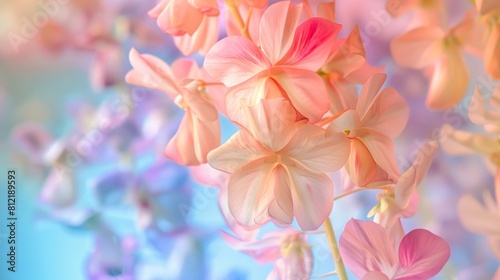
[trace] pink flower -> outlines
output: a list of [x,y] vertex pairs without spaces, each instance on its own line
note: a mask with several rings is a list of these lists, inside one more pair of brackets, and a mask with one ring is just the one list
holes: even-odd
[[392,228],[387,229],[371,221],[364,222],[359,220],[351,219],[347,224],[340,238],[339,245],[340,252],[345,264],[359,279],[368,280],[388,280],[429,279],[440,271],[450,257],[450,248],[446,241],[424,229],[416,229],[405,235],[400,222]]
[[174,36],[178,36],[186,34],[193,35],[200,26],[205,16],[217,16],[220,14],[216,0],[162,0],[151,10],[149,11],[149,15],[157,20],[158,26],[165,32]]
[[351,146],[351,152],[345,167],[353,182],[357,185],[362,187],[377,181],[397,181],[399,174],[396,161],[394,146],[392,139],[401,133],[405,126],[409,115],[409,109],[404,99],[392,88],[387,88],[378,93],[386,78],[386,74],[374,74],[364,85],[355,108],[346,111],[332,122],[327,131],[332,133],[340,132],[345,133],[350,140]]
[[219,21],[218,16],[220,12],[218,6],[217,1],[213,0],[163,0],[149,12],[149,15],[157,20],[158,26],[165,32],[174,36],[174,41],[176,45],[183,54],[187,56],[199,51],[205,55],[207,52],[217,40],[219,32]]
[[374,68],[368,65],[366,61],[366,53],[363,44],[358,26],[355,26],[347,38],[338,40],[339,47],[332,49],[327,61],[321,70],[325,74],[321,74],[325,83],[330,104],[330,114],[336,115],[341,113],[348,109],[355,109],[358,95],[356,88],[356,84],[362,84],[366,82],[368,78],[377,72],[382,72],[384,68]]
[[214,104],[214,100],[206,91],[206,87],[203,81],[203,74],[198,68],[195,61],[187,59],[178,60],[170,67],[158,58],[147,54],[141,55],[133,48],[130,52],[130,61],[134,69],[127,74],[126,79],[128,83],[166,92],[185,113],[178,130],[165,149],[165,155],[172,160],[182,165],[195,165],[207,162],[207,153],[220,145],[220,129],[218,112]]
[[418,152],[411,167],[404,172],[398,180],[396,184],[385,186],[385,190],[377,196],[379,203],[369,212],[368,217],[376,213],[374,220],[378,223],[385,227],[390,227],[394,225],[399,218],[405,217],[405,218],[413,216],[417,210],[418,198],[417,188],[423,179],[431,164],[438,147],[436,142],[431,141],[422,146]]
[[239,240],[231,236],[224,234],[223,237],[232,247],[249,255],[255,259],[258,263],[263,263],[274,262],[274,268],[267,278],[268,280],[277,279],[308,279],[311,275],[314,262],[311,247],[308,243],[303,233],[290,228],[267,232],[260,240],[255,240],[245,241]]
[[469,83],[469,75],[464,56],[462,52],[463,46],[469,42],[474,26],[473,17],[469,14],[463,21],[453,28],[447,31],[437,26],[427,26],[416,28],[401,36],[394,39],[391,45],[391,51],[395,61],[405,67],[417,69],[423,69],[427,67],[432,67],[433,71],[426,102],[428,107],[433,109],[442,110],[448,109],[454,106],[461,101],[465,94]]
[[330,213],[333,205],[333,183],[325,173],[336,171],[344,164],[349,152],[347,138],[342,133],[334,133],[327,137],[324,129],[310,124],[295,123],[296,112],[289,103],[281,98],[263,100],[255,106],[245,108],[245,117],[241,119],[242,129],[221,146],[208,154],[208,161],[212,167],[231,174],[228,185],[228,196],[229,210],[239,223],[248,227],[262,225],[270,220],[283,225],[290,224],[295,216],[300,227],[308,230],[317,229]]
[[254,106],[262,99],[277,97],[285,97],[301,115],[311,122],[316,122],[326,113],[329,107],[325,86],[321,78],[316,72],[323,66],[335,42],[335,37],[341,27],[323,18],[312,18],[297,26],[299,17],[301,13],[301,6],[296,6],[287,1],[283,1],[272,5],[265,11],[260,22],[258,45],[246,38],[239,36],[231,36],[223,39],[214,45],[207,54],[204,64],[205,68],[210,75],[230,88],[227,93],[226,102],[231,111],[227,115],[232,119],[238,119],[237,115],[242,113],[242,107],[246,103],[250,106]]

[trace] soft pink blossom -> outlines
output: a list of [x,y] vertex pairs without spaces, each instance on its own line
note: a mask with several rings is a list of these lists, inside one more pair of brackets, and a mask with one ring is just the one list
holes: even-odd
[[186,59],[178,60],[170,67],[158,58],[147,54],[141,55],[133,48],[130,53],[130,61],[134,69],[127,74],[126,79],[128,83],[162,91],[168,94],[185,113],[177,132],[167,145],[164,152],[167,157],[176,162],[185,165],[195,165],[207,162],[206,156],[210,151],[219,146],[220,142],[220,128],[218,112],[215,106],[215,101],[207,92],[202,73],[194,60]]
[[465,95],[469,82],[469,73],[463,53],[463,46],[470,41],[474,30],[474,21],[470,13],[464,20],[454,27],[448,30],[445,30],[438,26],[425,26],[414,29],[394,39],[391,45],[391,50],[394,60],[401,65],[409,68],[418,69],[423,69],[428,67],[432,67],[432,77],[430,83],[426,102],[428,107],[433,109],[442,110],[448,109],[459,103]]
[[320,76],[316,73],[324,64],[335,41],[335,37],[341,27],[323,18],[311,18],[298,26],[298,20],[301,13],[301,5],[296,6],[287,1],[283,1],[272,5],[265,11],[260,22],[258,44],[246,38],[239,36],[231,36],[223,39],[214,45],[207,54],[204,64],[205,68],[210,75],[230,88],[227,94],[226,101],[227,107],[232,109],[227,115],[233,119],[237,119],[242,112],[240,108],[246,104],[252,106],[256,105],[261,99],[277,97],[285,97],[302,116],[313,122],[318,121],[327,111],[329,107],[325,86]]
[[348,141],[343,133],[334,133],[326,137],[324,129],[313,125],[295,122],[296,113],[289,103],[282,98],[276,98],[262,101],[253,107],[245,107],[245,118],[241,118],[242,129],[221,146],[208,154],[209,164],[215,168],[231,174],[228,185],[228,195],[229,209],[238,222],[248,227],[264,224],[270,220],[283,225],[290,224],[295,216],[301,228],[309,230],[317,229],[330,214],[333,204],[333,183],[325,173],[335,171],[342,167],[348,155]]
[[386,88],[379,92],[386,78],[386,74],[375,74],[364,84],[359,97],[353,96],[351,103],[356,102],[356,107],[346,111],[336,118],[328,128],[328,132],[344,132],[350,140],[351,152],[345,167],[353,182],[357,185],[362,187],[377,181],[397,181],[399,175],[394,148],[393,138],[400,134],[406,124],[409,114],[409,109],[404,99],[392,88]]
[[255,259],[258,263],[266,263],[270,262],[274,263],[274,268],[267,277],[268,280],[279,279],[308,279],[311,275],[314,262],[311,247],[308,243],[304,233],[289,228],[267,232],[261,239],[257,239],[245,241],[239,240],[231,236],[224,234],[223,237],[232,247],[249,255]]
[[405,235],[400,222],[391,228],[385,228],[371,221],[364,222],[359,220],[351,219],[347,224],[340,238],[339,247],[344,263],[359,279],[368,280],[389,280],[429,279],[440,271],[450,257],[450,248],[446,241],[424,229],[416,229]]
[[384,187],[384,191],[376,195],[379,202],[370,212],[369,216],[375,213],[374,221],[385,227],[390,227],[394,225],[399,218],[405,218],[413,216],[417,210],[418,200],[418,195],[417,188],[423,179],[431,164],[438,147],[437,142],[431,141],[422,146],[418,152],[411,167],[405,171],[394,185],[388,185]]

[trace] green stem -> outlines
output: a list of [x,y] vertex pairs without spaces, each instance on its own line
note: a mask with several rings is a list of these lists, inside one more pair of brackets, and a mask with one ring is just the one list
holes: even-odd
[[323,225],[330,248],[333,258],[337,275],[338,275],[339,280],[348,280],[348,279],[343,261],[340,255],[334,231],[331,222],[329,218],[327,218],[323,224]]

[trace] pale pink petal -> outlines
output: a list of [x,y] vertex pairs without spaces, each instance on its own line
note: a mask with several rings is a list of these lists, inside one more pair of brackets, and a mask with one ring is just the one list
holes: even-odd
[[273,172],[269,180],[270,180],[269,184],[274,186],[274,194],[275,200],[269,208],[268,213],[271,218],[275,221],[282,225],[291,224],[293,220],[293,207],[292,196],[290,190],[289,174],[283,166],[279,165],[274,168]]
[[[196,31],[200,24],[202,20],[203,16],[202,12],[196,8],[190,5],[187,1],[183,0],[170,0],[163,10],[158,14],[157,18],[157,24],[160,28],[164,32],[175,36],[187,34],[192,35]],[[155,11],[150,13],[150,15],[154,15],[158,13],[155,9]]]
[[418,152],[413,164],[406,172],[402,174],[397,183],[395,187],[395,197],[397,202],[402,209],[405,209],[409,204],[412,196],[417,187],[420,183],[427,172],[431,164],[438,147],[436,142],[431,141],[422,146]]
[[219,170],[230,173],[234,173],[238,169],[252,161],[256,160],[265,156],[267,152],[247,131],[243,130],[235,134],[222,145],[212,151],[208,155],[208,161],[211,166]]
[[260,240],[240,240],[234,237],[227,234],[222,234],[223,239],[232,247],[237,250],[245,253],[249,255],[253,258],[259,263],[267,263],[275,261],[281,257],[281,241],[288,231],[286,230],[276,230],[266,233]]
[[171,71],[179,83],[184,80],[197,79],[199,78],[200,74],[200,70],[195,60],[190,58],[181,58],[174,61],[171,66]]
[[345,111],[333,121],[327,129],[327,134],[331,133],[332,132],[344,132],[351,136],[351,132],[356,129],[359,128],[360,124],[361,124],[358,112],[354,110],[349,110]]
[[417,229],[410,232],[403,238],[399,247],[399,254],[400,270],[396,273],[397,277],[394,279],[428,279],[437,274],[442,268],[448,260],[450,256],[450,248],[444,239],[426,230],[421,229]]
[[451,108],[460,102],[466,93],[469,83],[469,75],[467,65],[463,56],[459,49],[449,49],[444,56],[441,57],[435,68],[429,87],[426,103],[429,108],[439,110],[443,110]]
[[328,101],[325,84],[320,76],[314,72],[300,69],[286,68],[282,67],[271,75],[276,80],[286,93],[295,109],[312,123],[316,122],[321,119],[328,110],[330,106]]
[[151,89],[163,91],[170,95],[174,99],[176,95],[180,93],[180,89],[175,78],[174,74],[168,65],[159,58],[147,54],[141,55],[135,49],[131,49],[129,56],[130,61],[134,69],[130,70],[125,77],[127,83],[145,87]]
[[375,74],[372,76],[364,83],[360,93],[359,99],[356,107],[356,111],[362,116],[369,110],[373,102],[376,98],[378,93],[385,81],[388,75],[380,73],[381,74]]
[[361,117],[362,125],[368,127],[375,129],[391,137],[396,137],[402,132],[406,125],[409,115],[409,108],[407,103],[404,98],[400,96],[394,88],[386,88],[376,95],[372,101],[369,107]]
[[370,183],[374,182],[376,178],[377,174],[377,165],[366,145],[358,139],[352,139],[350,142],[350,149],[351,151],[347,162],[346,163],[345,168],[349,175],[352,181],[358,186],[363,187]]
[[[244,166],[233,173],[229,181],[228,190],[228,202],[230,211],[237,221],[243,225],[250,227],[256,224],[255,219],[263,213],[267,213],[267,209],[274,198],[274,186],[269,183],[269,179],[273,171],[273,164],[267,163],[263,160],[255,160]],[[279,182],[282,184],[286,184],[286,182]],[[282,188],[287,186],[278,186]]]
[[208,164],[203,164],[199,165],[190,167],[191,174],[193,178],[198,183],[202,185],[207,186],[222,188],[226,188],[229,178],[229,174],[218,170],[212,167]]
[[400,175],[398,166],[397,165],[395,152],[394,143],[390,138],[374,130],[365,129],[366,134],[359,138],[364,144],[370,152],[373,158],[378,165],[387,173],[389,177],[395,181],[399,178]]
[[295,216],[299,225],[302,230],[317,230],[329,215],[333,207],[334,187],[330,178],[324,174],[320,173],[315,173],[303,168],[289,166],[288,169],[290,176],[290,185],[293,203],[294,216]]
[[225,105],[227,117],[235,123],[242,124],[246,122],[246,117],[245,108],[249,106],[254,106],[264,99],[283,98],[283,95],[279,86],[275,80],[269,77],[262,78],[260,77],[256,77],[228,89],[225,98]]
[[201,55],[207,54],[211,47],[217,42],[219,31],[219,22],[217,17],[209,17],[205,15],[202,20],[199,27],[192,35],[186,34],[179,36],[174,36],[174,41],[177,47],[182,53],[183,55],[187,56],[199,51]]
[[398,258],[396,254],[395,249],[387,245],[392,243],[385,229],[381,226],[373,222],[369,221],[364,222],[359,220],[351,219],[346,225],[344,230],[340,237],[339,244],[340,253],[346,266],[360,279],[364,277],[368,272],[373,271],[385,272],[384,269],[392,269],[398,265]]
[[459,200],[458,207],[458,212],[460,220],[466,229],[473,232],[478,233],[492,235],[500,235],[500,223],[496,222],[500,220],[500,212],[495,212],[489,211],[474,198],[469,195],[465,195]]
[[[219,196],[219,206],[223,216],[228,226],[237,236],[239,238],[243,240],[254,240],[257,236],[259,229],[258,227],[252,228],[248,228],[243,226],[238,223],[229,210],[228,200],[227,181],[225,186],[220,189]],[[221,232],[222,237],[225,239],[226,234],[223,232]]]
[[414,29],[403,35],[394,39],[391,44],[391,50],[394,60],[401,65],[410,68],[421,69],[437,61],[442,54],[444,45],[442,41],[445,35],[444,31],[438,27],[420,27],[415,29]]
[[324,65],[335,42],[335,38],[339,31],[341,26],[323,18],[311,18],[300,25],[297,29],[290,49],[282,59],[276,64],[313,71],[316,71]]
[[341,168],[346,161],[349,155],[349,141],[344,133],[332,133],[326,137],[325,130],[316,126],[308,124],[306,124],[299,127],[292,139],[282,152],[292,159],[311,171],[316,172],[333,172]]
[[269,59],[272,64],[276,64],[289,50],[292,45],[298,20],[301,12],[301,4],[297,6],[288,1],[281,1],[283,2],[278,2],[268,7],[262,16],[259,27],[259,43],[263,51]]
[[272,99],[262,99],[257,105],[250,107],[243,106],[243,110],[245,117],[240,120],[239,124],[246,128],[254,137],[258,141],[265,147],[271,151],[279,151],[288,143],[295,133],[296,129],[295,119],[297,114],[288,101],[282,98],[274,98]]
[[208,52],[205,58],[204,64],[204,68],[213,78],[229,87],[237,85],[251,78],[266,69],[270,68],[270,63],[256,45],[251,41],[243,37],[237,36],[231,36],[223,39],[216,43]]
[[343,43],[341,47],[331,55],[326,65],[322,69],[326,72],[332,72],[341,73],[344,77],[348,75],[361,68],[366,62],[365,56],[366,56],[365,50],[363,44],[358,26],[356,25],[351,32],[348,37]]
[[365,274],[365,276],[361,279],[364,280],[390,280],[390,278],[388,276],[381,272],[376,271],[372,271]]
[[328,98],[330,105],[330,114],[335,115],[340,114],[346,110],[355,109],[357,104],[358,96],[356,86],[352,84],[348,83],[341,82],[334,79],[329,79],[325,81]]

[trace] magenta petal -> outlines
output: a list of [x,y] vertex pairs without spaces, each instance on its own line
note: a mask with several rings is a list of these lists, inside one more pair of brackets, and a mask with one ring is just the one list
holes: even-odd
[[437,274],[442,268],[448,260],[450,256],[450,248],[444,239],[424,229],[417,229],[408,233],[402,240],[399,249],[399,254],[400,268],[396,275],[396,279],[404,280],[417,279],[428,279]]

